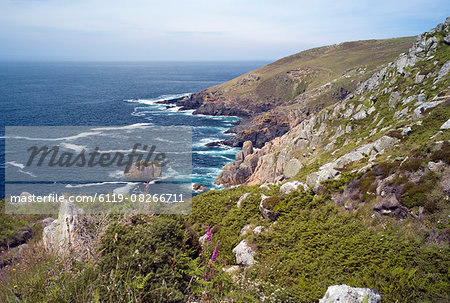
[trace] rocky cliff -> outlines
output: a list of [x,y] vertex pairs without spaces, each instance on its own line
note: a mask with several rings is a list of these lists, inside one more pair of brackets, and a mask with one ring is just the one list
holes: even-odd
[[[283,135],[266,142],[262,148],[251,153],[249,148],[232,163],[225,166],[217,182],[228,186],[245,183],[249,185],[280,181],[294,177],[305,180],[310,186],[317,187],[322,181],[336,177],[345,166],[358,161],[362,166],[372,166],[384,151],[398,144],[411,134],[413,128],[421,125],[423,118],[434,108],[440,105],[445,107],[450,98],[448,89],[450,64],[449,33],[450,18],[427,33],[423,33],[415,39],[408,51],[399,55],[395,60],[377,67],[378,70],[362,81],[352,90],[348,90],[338,98],[334,99],[331,105],[325,106],[322,101],[323,95],[340,81],[340,77],[308,94],[303,94],[293,99],[290,106],[280,106],[264,114],[270,116],[274,110],[282,112],[289,124],[289,130]],[[358,82],[358,75],[346,73],[342,76],[351,83]],[[301,114],[306,104],[316,104],[316,110]],[[433,139],[438,140],[448,139],[448,133],[441,132]],[[254,140],[250,140],[244,144],[249,147]],[[437,125],[435,132],[440,131]]]
[[177,101],[177,105],[185,109],[195,109],[194,114],[223,115],[235,115],[243,118],[238,125],[228,131],[236,135],[222,143],[233,146],[241,146],[246,141],[252,141],[253,146],[260,149],[267,142],[282,135],[310,115],[319,111],[327,106],[343,100],[357,86],[358,82],[365,80],[383,64],[388,63],[411,45],[413,38],[397,38],[393,39],[349,42],[312,49],[287,57],[220,85],[212,87]]

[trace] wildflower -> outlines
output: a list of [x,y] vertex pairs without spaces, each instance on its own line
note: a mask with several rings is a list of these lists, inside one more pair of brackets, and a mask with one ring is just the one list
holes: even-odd
[[216,244],[215,249],[212,255],[211,260],[213,262],[215,262],[218,254],[218,248],[219,240]]
[[212,237],[210,228],[211,227],[207,226],[206,238],[210,244],[211,240],[212,242]]
[[13,272],[14,271],[17,269],[13,268]]
[[18,286],[19,285],[14,285],[14,288],[17,288]]

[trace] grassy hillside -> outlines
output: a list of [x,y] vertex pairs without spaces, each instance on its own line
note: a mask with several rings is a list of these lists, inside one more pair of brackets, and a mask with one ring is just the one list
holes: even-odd
[[[307,50],[291,56],[286,57],[261,68],[243,75],[223,84],[206,89],[204,92],[217,96],[219,100],[228,103],[237,103],[245,101],[253,104],[272,108],[290,100],[304,92],[309,92],[341,76],[346,72],[356,69],[360,69],[361,75],[367,77],[371,72],[382,64],[392,61],[399,53],[404,52],[410,47],[414,37],[380,40],[372,40],[349,42]],[[218,101],[212,98],[212,102]]]

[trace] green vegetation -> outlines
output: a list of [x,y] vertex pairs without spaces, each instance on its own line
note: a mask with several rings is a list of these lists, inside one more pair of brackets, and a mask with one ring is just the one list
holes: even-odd
[[[375,107],[375,111],[358,121],[351,117],[331,119],[332,104],[354,89],[358,83],[409,47],[412,38],[395,39],[352,42],[309,50],[277,61],[251,73],[207,90],[221,95],[224,90],[232,100],[249,100],[269,106],[285,104],[303,92],[309,92],[336,78],[333,89],[307,100],[319,111],[324,108],[328,112],[326,132],[315,146],[293,151],[290,155],[306,161],[294,179],[303,180],[322,165],[385,135],[399,139],[399,143],[376,157],[369,150],[360,161],[350,163],[341,169],[339,178],[325,181],[315,191],[299,189],[285,195],[279,194],[280,184],[274,184],[267,188],[248,186],[209,191],[193,198],[192,214],[186,215],[114,215],[109,218],[109,226],[99,240],[96,256],[87,263],[53,257],[45,253],[41,243],[32,239],[28,248],[16,256],[3,255],[0,271],[0,302],[6,302],[240,302],[260,302],[263,296],[266,302],[315,302],[323,296],[328,286],[338,284],[375,288],[381,293],[384,302],[450,302],[449,202],[444,188],[450,162],[450,134],[448,130],[438,133],[439,128],[450,116],[448,101],[428,111],[421,120],[407,121],[395,117],[394,113],[414,104],[389,106],[390,90],[402,92],[402,99],[423,92],[429,97],[448,92],[448,78],[436,84],[429,78],[419,85],[415,83],[414,74],[434,71],[450,59],[450,52],[440,44],[434,59],[418,62],[413,73],[400,77],[391,66],[384,82],[378,89],[347,101],[355,106]],[[3,249],[23,243],[17,236],[27,227],[35,236],[42,232],[37,223],[39,216],[9,216],[2,214],[0,218],[0,244]],[[231,268],[237,263],[233,250],[243,239],[255,253],[256,263],[250,268]],[[325,145],[330,144],[335,128],[352,126],[351,131],[343,132],[330,150],[324,152]],[[390,208],[397,208],[406,213],[405,217],[396,217],[390,209],[383,215],[375,205],[388,204],[394,200]],[[259,210],[262,196],[267,195],[262,205],[278,215],[276,222],[264,218]],[[277,115],[270,111],[254,119],[262,126],[277,120]],[[211,231],[210,239],[200,243],[198,238]],[[298,109],[299,104],[290,104],[282,110]],[[411,134],[405,134],[400,127],[411,126]],[[264,227],[260,233],[251,232],[256,225]],[[252,228],[246,233],[240,233],[248,224]],[[374,165],[360,171],[370,160]],[[323,124],[317,123],[313,130],[317,132]],[[242,132],[253,133],[259,130],[249,129]],[[247,193],[247,197],[237,205],[240,198]],[[388,195],[380,194],[385,189],[389,190]],[[233,274],[225,269],[235,269]]]

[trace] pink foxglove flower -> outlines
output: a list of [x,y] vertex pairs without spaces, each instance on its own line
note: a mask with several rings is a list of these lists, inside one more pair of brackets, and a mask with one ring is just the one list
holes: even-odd
[[207,226],[206,238],[209,243],[212,241],[212,237],[211,233],[210,228],[211,227]]
[[211,260],[213,262],[215,262],[217,258],[218,252],[218,246],[219,242],[217,242],[215,248],[215,249],[212,255]]

